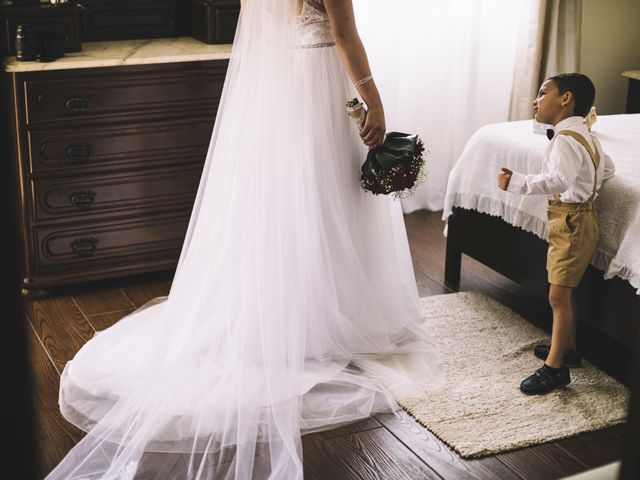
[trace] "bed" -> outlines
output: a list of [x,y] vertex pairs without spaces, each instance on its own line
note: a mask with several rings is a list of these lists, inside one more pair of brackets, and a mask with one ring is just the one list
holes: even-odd
[[[540,172],[542,154],[548,142],[546,136],[534,134],[531,120],[488,125],[480,129],[469,139],[461,156],[450,173],[442,216],[447,222],[447,252],[445,278],[448,285],[456,287],[460,279],[461,254],[467,254],[539,295],[546,298],[548,291],[545,263],[547,245],[546,198],[542,196],[521,196],[499,190],[496,185],[496,176],[501,166],[525,173]],[[600,240],[597,251],[576,295],[580,320],[585,322],[630,347],[636,346],[640,327],[640,114],[599,116],[592,131],[597,134],[606,153],[611,156],[616,166],[616,176],[603,184],[597,204],[600,227]]]

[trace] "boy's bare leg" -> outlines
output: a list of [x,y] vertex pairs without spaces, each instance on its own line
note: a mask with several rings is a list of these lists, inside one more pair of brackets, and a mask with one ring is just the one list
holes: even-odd
[[575,298],[576,297],[572,295],[572,306],[574,318],[574,325],[573,334],[571,338],[571,340],[567,348],[568,349],[578,350],[577,349],[577,318],[578,320],[577,311]]
[[575,348],[576,326],[576,320],[572,298],[573,288],[562,286],[550,284],[549,299],[553,312],[553,320],[551,344],[550,351],[545,363],[549,366],[555,368],[561,368],[564,364],[564,358],[566,351],[570,348]]

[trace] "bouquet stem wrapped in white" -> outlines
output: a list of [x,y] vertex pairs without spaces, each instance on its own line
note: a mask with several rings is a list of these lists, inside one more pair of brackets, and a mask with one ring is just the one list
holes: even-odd
[[353,118],[359,130],[363,128],[365,120],[367,111],[363,104],[356,98],[355,98],[347,102],[346,107],[348,115]]

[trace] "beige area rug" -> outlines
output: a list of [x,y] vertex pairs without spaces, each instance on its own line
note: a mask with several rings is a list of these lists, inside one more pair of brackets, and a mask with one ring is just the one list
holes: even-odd
[[478,293],[466,292],[421,298],[426,316],[425,323],[441,350],[443,364],[447,378],[444,387],[418,400],[400,400],[399,402],[410,414],[463,457],[477,457],[541,443],[611,426],[625,421],[628,391],[622,384],[584,360],[582,369],[571,369],[572,383],[545,396],[528,396],[520,392],[519,385],[522,379],[531,374],[542,365],[542,361],[533,356],[533,349],[536,344],[549,341],[547,334],[495,300]]

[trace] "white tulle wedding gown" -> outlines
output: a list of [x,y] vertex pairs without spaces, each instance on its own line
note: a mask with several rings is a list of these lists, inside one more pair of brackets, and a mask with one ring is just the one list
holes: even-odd
[[49,475],[49,479],[298,479],[303,475],[300,435],[341,425],[395,407],[392,395],[418,395],[435,383],[435,350],[420,324],[421,316],[400,206],[394,201],[362,192],[358,184],[359,168],[366,152],[343,105],[356,94],[341,65],[322,0],[305,0],[302,15],[296,15],[296,0],[245,0],[209,152],[177,271],[168,297],[154,300],[91,339],[67,365],[62,375],[59,402],[65,418],[88,433]]

